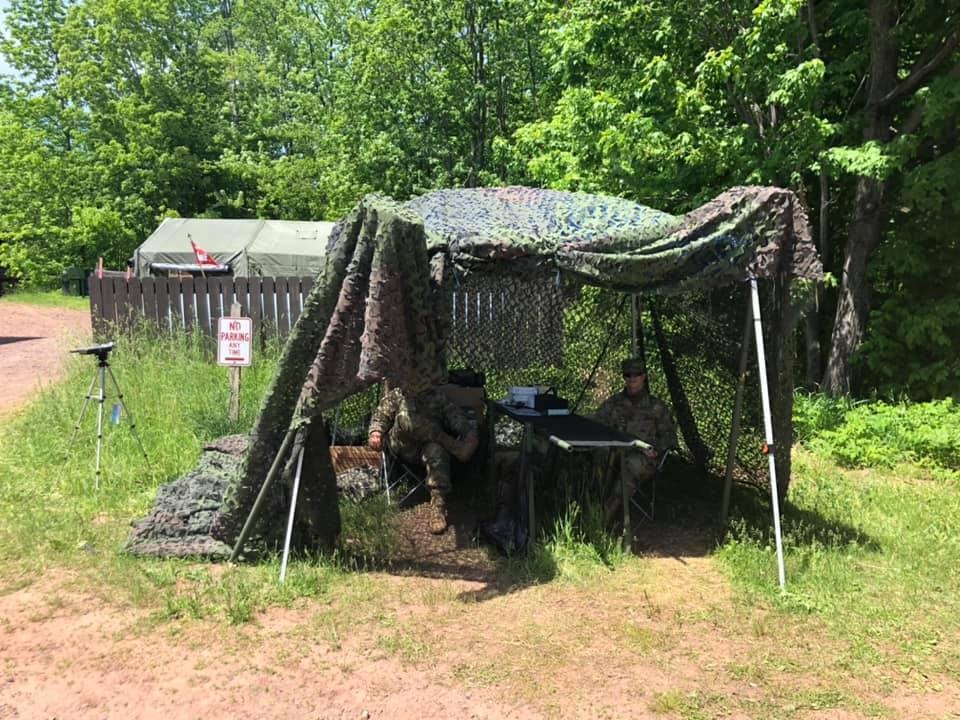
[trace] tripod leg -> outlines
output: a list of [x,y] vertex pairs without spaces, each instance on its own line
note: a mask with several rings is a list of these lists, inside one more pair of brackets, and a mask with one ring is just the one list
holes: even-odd
[[100,389],[98,401],[97,432],[96,457],[95,466],[95,488],[99,488],[102,439],[103,435],[103,410],[105,398],[106,371],[106,367],[101,365],[99,374],[100,378]]
[[65,464],[69,459],[69,455],[78,433],[83,419],[84,418],[92,396],[91,395],[100,373],[96,370],[88,388],[82,407],[75,425],[75,428],[65,452],[64,460]]
[[109,371],[110,377],[116,390],[118,397],[124,412],[130,424],[131,430],[139,445],[145,459],[150,462],[139,434],[136,428],[136,424],[133,416],[128,409],[123,398],[123,394],[116,378],[112,370],[109,365],[105,367]]

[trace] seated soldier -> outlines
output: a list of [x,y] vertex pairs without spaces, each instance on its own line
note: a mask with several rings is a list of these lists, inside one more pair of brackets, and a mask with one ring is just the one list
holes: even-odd
[[[626,486],[627,497],[632,497],[640,483],[650,479],[656,473],[658,463],[664,453],[677,447],[677,435],[672,413],[664,403],[649,393],[645,363],[642,358],[627,358],[622,363],[622,370],[625,386],[623,390],[613,395],[604,402],[593,416],[597,421],[636,437],[652,446],[646,450],[628,450],[621,453],[621,477]],[[622,509],[623,490],[616,482],[613,487],[606,489],[605,507],[608,521],[614,521]]]
[[448,526],[446,497],[451,490],[451,454],[461,461],[468,461],[478,446],[478,430],[460,408],[453,403],[441,392],[428,384],[410,385],[402,388],[398,387],[385,394],[371,420],[369,428],[368,445],[375,450],[382,450],[384,434],[388,437],[390,450],[405,461],[422,463],[426,469],[426,484],[430,491],[434,515],[430,532],[441,535]]

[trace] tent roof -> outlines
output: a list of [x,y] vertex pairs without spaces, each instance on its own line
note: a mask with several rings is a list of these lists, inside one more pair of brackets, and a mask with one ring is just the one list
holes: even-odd
[[772,187],[735,187],[686,215],[676,216],[616,197],[521,187],[438,190],[410,200],[404,205],[418,215],[425,229],[429,250],[444,250],[462,269],[508,269],[501,261],[528,259],[570,274],[587,283],[630,290],[673,291],[743,279],[751,275],[762,277],[784,270],[789,276],[819,279],[823,272],[812,241],[805,211],[792,192]]
[[335,223],[327,222],[239,219],[166,218],[154,232],[137,248],[138,274],[149,274],[150,264],[165,263],[185,266],[195,262],[190,243],[191,240],[221,262],[232,266],[235,274],[249,274],[248,261],[261,270],[278,271],[284,274],[315,274],[319,268],[319,262],[326,252],[327,240]]

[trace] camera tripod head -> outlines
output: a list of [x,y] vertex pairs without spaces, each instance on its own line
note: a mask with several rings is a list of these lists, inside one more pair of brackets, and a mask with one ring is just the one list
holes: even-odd
[[99,363],[105,364],[110,353],[114,347],[115,342],[111,342],[103,344],[74,349],[69,352],[84,355],[95,355],[98,359]]

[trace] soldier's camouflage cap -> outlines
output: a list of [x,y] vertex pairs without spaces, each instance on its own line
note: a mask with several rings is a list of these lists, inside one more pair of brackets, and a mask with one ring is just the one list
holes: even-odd
[[621,370],[623,374],[633,374],[646,373],[645,361],[641,358],[637,357],[624,359],[621,364]]

